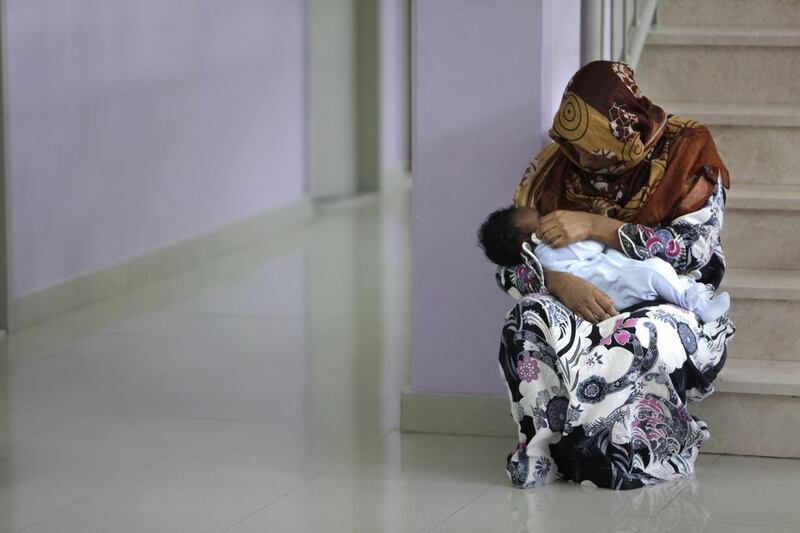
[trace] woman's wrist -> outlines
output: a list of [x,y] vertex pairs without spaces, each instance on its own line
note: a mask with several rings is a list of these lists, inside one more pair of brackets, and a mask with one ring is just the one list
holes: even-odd
[[556,296],[562,281],[567,277],[565,276],[572,276],[569,273],[560,271],[547,270],[543,270],[545,281],[545,285],[548,291]]
[[600,215],[594,215],[591,226],[590,233],[590,239],[603,243],[617,250],[621,251],[621,246],[619,241],[618,232],[619,228],[625,224],[624,222],[611,218]]

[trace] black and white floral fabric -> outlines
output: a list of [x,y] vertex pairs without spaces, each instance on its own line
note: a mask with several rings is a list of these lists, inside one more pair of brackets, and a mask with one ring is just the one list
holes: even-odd
[[[691,475],[700,446],[711,435],[705,422],[691,415],[687,407],[714,392],[713,381],[725,362],[727,345],[736,329],[727,313],[713,322],[703,323],[690,311],[666,302],[650,302],[630,308],[596,325],[579,318],[546,291],[541,269],[533,260],[515,269],[498,269],[498,284],[519,300],[506,316],[499,355],[500,375],[508,389],[512,416],[519,429],[518,444],[507,457],[507,473],[514,486],[521,488],[537,487],[555,479],[588,480],[596,485],[616,489],[630,489]],[[724,274],[725,262],[719,237],[726,195],[720,184],[702,209],[680,217],[661,229],[626,223],[618,232],[625,253],[633,258],[662,257],[675,267],[717,290]]]

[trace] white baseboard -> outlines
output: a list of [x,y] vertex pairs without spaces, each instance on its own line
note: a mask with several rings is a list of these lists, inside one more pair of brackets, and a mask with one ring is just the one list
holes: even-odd
[[382,170],[380,181],[380,191],[383,193],[392,193],[401,190],[406,190],[410,188],[411,180],[409,173],[405,168],[399,167],[392,168],[386,168]]
[[[716,392],[711,396],[690,407],[691,413],[708,423],[712,437],[701,446],[701,453],[745,455],[771,457],[800,458],[800,429],[797,397]],[[512,441],[517,439],[517,428],[511,416],[509,399],[505,396],[427,393],[406,390],[401,393],[401,431],[412,432],[463,435],[507,437]],[[776,413],[776,417],[763,416],[763,413]],[[749,431],[741,431],[744,426]]]
[[132,289],[145,283],[174,274],[198,265],[204,261],[303,222],[311,218],[314,212],[313,202],[308,198],[299,202],[239,221],[186,240],[181,241],[108,267],[89,272],[11,300],[9,316],[9,332],[17,331],[58,315]]
[[401,394],[401,418],[400,427],[402,431],[429,433],[508,437],[512,439],[517,439],[517,429],[511,415],[509,400],[506,396],[429,393],[405,390]]

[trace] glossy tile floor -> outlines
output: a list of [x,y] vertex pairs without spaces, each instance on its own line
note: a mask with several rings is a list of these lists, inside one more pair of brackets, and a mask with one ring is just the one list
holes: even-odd
[[783,532],[800,530],[800,461],[702,455],[695,480],[620,493],[562,482],[529,492],[511,489],[504,476],[503,461],[515,439],[399,434],[399,394],[408,372],[409,330],[409,201],[405,194],[384,200],[363,201],[325,211],[315,222],[198,268],[14,335],[4,344],[0,370],[0,533],[22,531],[34,533],[356,532],[679,531]]

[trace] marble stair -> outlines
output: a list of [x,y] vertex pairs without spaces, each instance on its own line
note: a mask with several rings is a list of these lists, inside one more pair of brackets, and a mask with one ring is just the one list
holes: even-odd
[[661,0],[656,25],[649,36],[636,74],[644,92],[670,112],[696,119],[708,125],[731,172],[732,188],[729,192],[722,240],[728,267],[722,286],[733,298],[731,314],[738,328],[730,344],[726,364],[718,379],[716,393],[690,410],[708,422],[713,438],[703,447],[706,452],[800,458],[800,251],[800,75],[800,0]]

